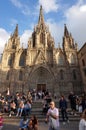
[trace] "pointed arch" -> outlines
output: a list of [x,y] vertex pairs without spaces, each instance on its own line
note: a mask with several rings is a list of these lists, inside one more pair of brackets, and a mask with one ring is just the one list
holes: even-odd
[[76,70],[74,68],[72,72],[73,76],[73,79],[76,80],[77,78]]
[[69,59],[69,63],[72,65],[76,64],[77,59],[75,55],[74,54],[70,54]]
[[25,61],[26,57],[25,58],[25,53],[23,52],[20,57],[19,64],[19,66],[23,67],[25,65]]
[[23,73],[20,69],[19,74],[19,80],[22,81],[23,79]]
[[12,49],[16,49],[14,42],[12,45]]
[[8,71],[6,76],[6,80],[9,80],[10,75],[10,71]]
[[40,35],[40,43],[44,43],[44,36],[43,31]]
[[61,68],[60,73],[60,80],[64,80],[64,72]]
[[60,65],[64,65],[65,62],[63,54],[58,54],[57,57],[57,64]]
[[2,61],[2,54],[0,54],[0,64]]
[[8,66],[12,66],[12,56],[11,54],[8,58]]

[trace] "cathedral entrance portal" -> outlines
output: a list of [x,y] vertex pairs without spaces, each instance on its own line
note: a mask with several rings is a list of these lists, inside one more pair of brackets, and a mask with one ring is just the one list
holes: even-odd
[[51,73],[47,70],[48,69],[41,66],[40,67],[34,70],[30,77],[29,81],[29,85],[30,87],[28,88],[33,89],[37,89],[37,91],[43,90],[41,91],[44,91],[48,89],[51,93],[53,90],[53,77]]
[[37,84],[37,91],[46,91],[46,84]]

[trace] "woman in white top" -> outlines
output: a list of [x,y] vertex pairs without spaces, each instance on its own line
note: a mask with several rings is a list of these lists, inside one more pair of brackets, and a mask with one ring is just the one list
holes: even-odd
[[86,130],[86,109],[85,109],[82,114],[82,117],[79,123],[79,130]]

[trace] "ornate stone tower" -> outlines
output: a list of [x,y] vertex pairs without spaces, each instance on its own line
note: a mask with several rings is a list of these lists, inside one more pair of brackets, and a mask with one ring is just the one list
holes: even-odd
[[64,28],[63,47],[64,48],[59,47],[55,48],[54,38],[52,37],[48,27],[45,23],[42,6],[41,5],[39,16],[38,23],[34,28],[34,30],[31,36],[28,41],[28,46],[26,49],[20,46],[20,39],[18,35],[18,24],[16,27],[13,34],[10,37],[8,41],[5,46],[2,57],[2,61],[0,65],[0,69],[1,73],[0,72],[1,77],[0,84],[0,91],[4,92],[8,88],[10,89],[11,93],[13,93],[17,92],[17,91],[26,93],[29,90],[31,90],[35,88],[37,91],[44,91],[47,89],[53,94],[55,93],[58,97],[61,93],[67,95],[70,91],[74,91],[75,93],[79,93],[82,91],[81,84],[80,72],[78,63],[77,52],[77,45],[75,44],[71,34],[69,34],[68,30],[65,24]]

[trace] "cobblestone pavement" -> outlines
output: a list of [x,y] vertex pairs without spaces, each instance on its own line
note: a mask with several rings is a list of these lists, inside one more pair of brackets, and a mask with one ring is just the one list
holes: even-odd
[[[70,121],[68,125],[67,122],[64,126],[61,122],[60,125],[60,130],[78,130],[78,128],[79,122],[77,122],[71,121],[71,123]],[[18,130],[18,125],[14,124],[15,125],[8,124],[4,124],[4,126],[3,130]],[[48,130],[48,124],[43,123],[39,123],[39,130]]]

